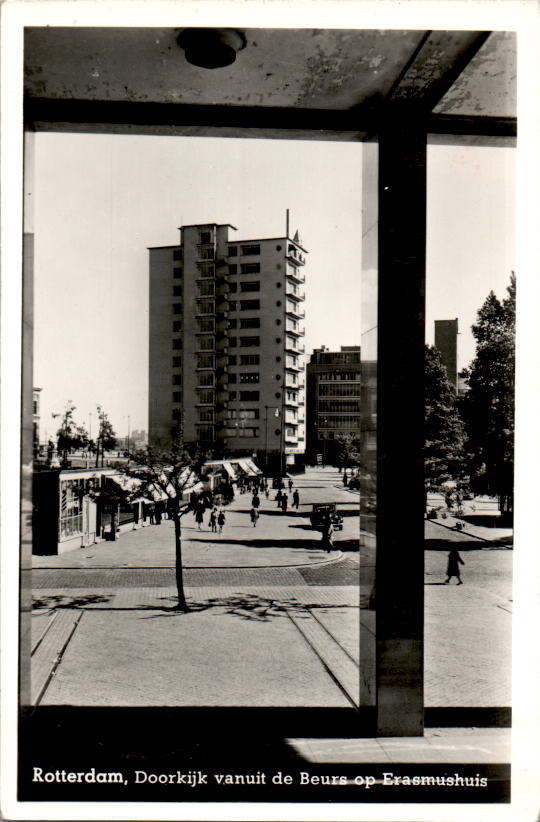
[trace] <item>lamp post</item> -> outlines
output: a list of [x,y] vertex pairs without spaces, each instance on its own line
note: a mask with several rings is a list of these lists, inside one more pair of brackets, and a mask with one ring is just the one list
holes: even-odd
[[[279,418],[280,414],[280,410],[278,406],[274,406],[264,405],[265,411],[265,475],[267,475],[268,459],[268,409],[274,409],[274,417]],[[281,471],[282,456],[281,454],[282,446],[281,425],[280,430],[280,473]]]

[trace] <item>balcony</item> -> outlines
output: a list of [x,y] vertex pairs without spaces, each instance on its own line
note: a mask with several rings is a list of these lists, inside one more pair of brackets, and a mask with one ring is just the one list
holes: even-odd
[[288,370],[298,373],[298,372],[303,371],[303,364],[300,364],[297,362],[294,364],[287,361],[285,364],[285,369]]
[[296,336],[297,337],[304,336],[305,332],[303,328],[299,328],[299,327],[296,328],[292,327],[288,324],[287,323],[285,330],[288,334],[292,334]]
[[305,292],[297,289],[296,290],[291,286],[289,285],[286,290],[286,296],[296,301],[300,302],[305,300]]
[[220,279],[219,283],[216,287],[216,296],[221,296],[225,297],[230,293],[230,288],[228,282]]
[[295,283],[299,283],[301,284],[305,283],[305,275],[299,270],[298,270],[292,266],[288,266],[285,273],[287,277],[294,281]]
[[[299,348],[297,348],[295,344],[287,338],[286,337],[285,346],[285,350],[290,352],[294,352],[296,354],[300,353]],[[295,342],[296,344],[296,340],[295,338]]]
[[305,310],[299,307],[299,305],[293,305],[287,304],[285,309],[285,313],[290,316],[296,319],[303,319],[305,316]]
[[288,250],[287,248],[286,258],[291,261],[295,265],[305,265],[305,256],[301,251],[290,244],[288,244]]
[[213,243],[198,243],[197,246],[197,252],[199,261],[215,261],[215,247]]

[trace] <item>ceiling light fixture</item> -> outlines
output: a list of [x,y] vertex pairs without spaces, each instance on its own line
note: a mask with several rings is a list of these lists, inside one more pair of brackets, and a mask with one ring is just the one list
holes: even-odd
[[235,62],[238,51],[246,47],[246,39],[242,33],[233,29],[203,28],[186,28],[178,35],[177,42],[184,51],[186,60],[193,65],[209,69],[213,69],[228,66]]

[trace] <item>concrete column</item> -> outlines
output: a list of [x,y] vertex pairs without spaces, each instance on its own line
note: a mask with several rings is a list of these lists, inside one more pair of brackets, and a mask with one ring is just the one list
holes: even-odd
[[426,214],[426,132],[421,119],[410,106],[405,112],[398,106],[389,112],[379,132],[378,183],[378,313],[377,380],[377,482],[376,555],[376,723],[378,736],[413,736],[423,734],[424,505],[423,453],[424,405],[424,326]]

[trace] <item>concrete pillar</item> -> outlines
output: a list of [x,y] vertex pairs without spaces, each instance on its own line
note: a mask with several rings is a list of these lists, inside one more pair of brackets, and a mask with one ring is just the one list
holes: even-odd
[[423,452],[424,428],[424,346],[426,203],[426,130],[413,108],[403,112],[398,106],[389,112],[379,132],[378,183],[379,204],[378,241],[377,451],[376,590],[376,689],[377,736],[413,736],[423,734],[424,506]]
[[398,108],[389,112],[375,142],[363,144],[362,353],[364,379],[376,360],[377,420],[376,518],[369,513],[362,516],[360,642],[360,707],[374,709],[374,732],[379,736],[414,736],[423,734],[423,625],[424,485],[423,481],[425,236],[426,232],[426,134],[421,122],[410,111],[404,117]]

